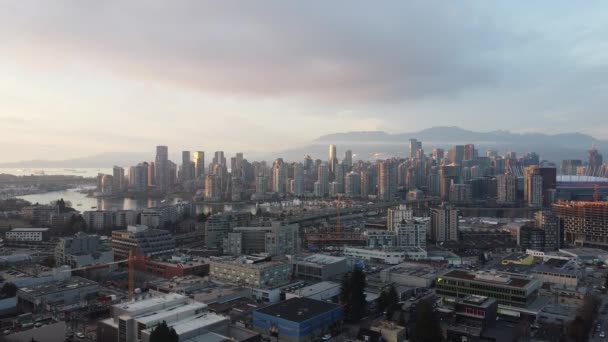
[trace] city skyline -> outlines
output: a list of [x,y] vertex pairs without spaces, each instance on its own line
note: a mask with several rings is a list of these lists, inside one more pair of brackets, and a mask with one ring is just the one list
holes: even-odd
[[[322,134],[353,131],[409,132],[439,125],[455,125],[479,131],[503,129],[519,132],[582,132],[603,139],[608,138],[608,129],[602,117],[605,62],[601,34],[606,29],[601,2],[587,2],[573,9],[564,1],[514,7],[473,1],[455,4],[390,2],[381,8],[361,3],[339,2],[329,4],[268,2],[264,6],[231,2],[214,4],[186,1],[172,5],[137,2],[92,4],[65,1],[50,5],[15,2],[1,4],[0,36],[3,40],[0,88],[0,121],[5,131],[0,141],[6,146],[3,161],[45,158],[57,160],[113,151],[144,151],[160,142],[179,150],[199,145],[209,151],[217,150],[253,152],[271,149],[278,145],[302,145]],[[137,25],[131,20],[137,14]]]

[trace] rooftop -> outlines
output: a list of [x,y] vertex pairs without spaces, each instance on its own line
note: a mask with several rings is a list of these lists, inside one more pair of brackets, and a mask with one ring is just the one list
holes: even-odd
[[33,296],[43,296],[58,292],[82,288],[92,286],[98,285],[98,283],[84,278],[73,276],[67,280],[63,280],[46,283],[41,284],[28,287],[23,287],[19,289],[19,291]]
[[169,303],[177,300],[181,300],[185,298],[185,296],[178,294],[174,293],[170,293],[162,296],[157,296],[138,301],[122,304],[117,305],[119,308],[128,312],[136,312],[147,309],[147,308]]
[[298,298],[292,298],[264,308],[255,311],[263,314],[278,317],[289,321],[298,322],[302,322],[329,311],[339,308],[341,307],[339,305],[303,297]]
[[514,276],[496,272],[485,272],[481,271],[477,272],[470,272],[459,270],[453,270],[442,276],[445,278],[452,278],[473,281],[489,283],[494,283],[512,287],[524,288],[530,284],[532,280],[527,278]]
[[11,232],[45,232],[49,231],[50,228],[14,228],[9,231]]
[[316,264],[325,265],[331,264],[343,261],[347,258],[321,254],[313,254],[300,259],[300,261],[303,261]]
[[189,303],[184,305],[182,304],[177,304],[177,306],[170,308],[162,309],[155,312],[145,314],[137,318],[138,322],[146,324],[149,322],[159,322],[164,320],[165,318],[182,313],[192,310],[204,309],[208,306],[203,303]]

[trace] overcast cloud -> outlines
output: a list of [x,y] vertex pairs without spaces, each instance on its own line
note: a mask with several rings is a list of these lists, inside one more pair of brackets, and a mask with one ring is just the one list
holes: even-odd
[[[484,1],[163,1],[18,1],[0,1],[0,125],[12,128],[0,140],[10,150],[0,161],[48,157],[55,159],[111,151],[153,151],[153,145],[164,143],[176,149],[264,150],[305,143],[322,134],[355,130],[413,131],[438,125],[456,125],[474,130],[506,129],[516,131],[562,132],[577,131],[608,139],[608,122],[604,117],[608,102],[608,23],[602,15],[608,8],[604,1],[577,3],[554,1],[496,3]],[[36,149],[41,141],[53,140],[53,149]]]

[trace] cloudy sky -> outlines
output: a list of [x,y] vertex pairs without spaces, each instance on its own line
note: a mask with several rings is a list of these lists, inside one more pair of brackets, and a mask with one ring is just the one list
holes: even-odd
[[337,132],[369,130],[408,132],[442,124],[484,131],[502,129],[551,133],[577,131],[608,139],[608,28],[606,1],[501,1],[304,1],[179,1],[96,1],[90,0],[56,1],[0,0],[0,119],[2,152],[0,162],[38,158],[59,159],[111,151],[153,151],[155,144],[167,144],[173,149],[244,151],[281,150],[288,146],[305,144],[320,135]]

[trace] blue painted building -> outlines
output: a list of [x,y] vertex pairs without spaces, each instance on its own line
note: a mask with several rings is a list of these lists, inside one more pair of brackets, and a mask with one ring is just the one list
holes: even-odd
[[253,311],[253,325],[255,330],[266,335],[270,335],[271,328],[277,328],[280,341],[300,342],[315,341],[341,323],[343,316],[342,308],[340,305],[308,298],[292,298],[264,308]]

